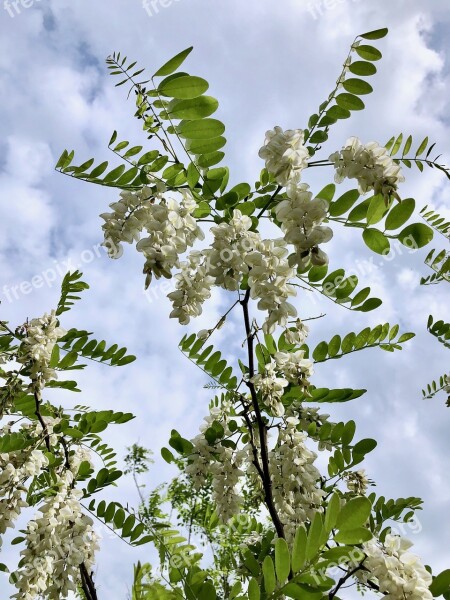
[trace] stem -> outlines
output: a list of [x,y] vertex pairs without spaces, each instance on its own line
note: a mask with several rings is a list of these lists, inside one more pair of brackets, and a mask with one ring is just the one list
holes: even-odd
[[87,600],[98,600],[98,598],[94,582],[93,581],[92,574],[89,574],[86,567],[83,562],[80,566],[81,584],[82,588]]
[[270,474],[268,454],[267,435],[267,429],[262,416],[255,387],[251,380],[255,376],[254,353],[254,335],[251,330],[249,311],[250,288],[248,289],[241,303],[243,309],[248,357],[249,367],[249,379],[246,383],[250,391],[259,432],[260,448],[262,468],[262,472],[261,476],[264,490],[265,501],[279,538],[285,538],[284,528],[276,510],[273,498],[272,482]]
[[[43,431],[46,447],[49,452],[51,452],[50,438],[47,426],[40,412],[40,403],[41,405],[40,391],[35,389],[34,393],[35,405],[35,415],[38,419]],[[37,385],[37,382],[33,382],[33,384]]]

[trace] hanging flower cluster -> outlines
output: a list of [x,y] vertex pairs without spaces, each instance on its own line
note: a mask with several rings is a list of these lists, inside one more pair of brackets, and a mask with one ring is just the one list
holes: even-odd
[[348,490],[352,492],[356,495],[361,496],[365,495],[370,482],[365,473],[364,469],[356,471],[349,471],[344,475],[346,482]]
[[432,595],[429,588],[433,578],[417,556],[408,551],[413,544],[408,540],[399,536],[388,534],[383,545],[374,540],[368,542],[363,545],[363,550],[367,557],[364,561],[362,570],[357,573],[358,579],[364,583],[375,579],[381,592],[393,600],[432,600]]
[[205,436],[205,432],[212,424],[217,423],[224,429],[224,436],[232,435],[227,424],[227,407],[223,406],[220,408],[211,408],[210,413],[204,420],[205,422],[200,428],[201,433],[192,440],[193,448],[185,473],[190,477],[195,489],[199,490],[206,485],[208,478],[212,476],[213,489],[212,496],[216,506],[217,513],[222,522],[226,523],[234,516],[238,514],[243,499],[239,492],[239,480],[245,473],[242,469],[246,453],[243,449],[237,451],[219,444],[210,444]]
[[192,215],[197,205],[189,190],[181,190],[183,198],[180,203],[173,199],[162,198],[159,190],[155,194],[150,187],[144,187],[141,191],[135,192],[126,191],[121,193],[120,200],[110,205],[114,212],[100,215],[105,221],[103,228],[105,240],[104,244],[112,258],[119,258],[122,253],[122,242],[131,243],[136,240],[136,249],[142,252],[146,260],[143,271],[146,275],[146,288],[150,283],[153,275],[157,278],[163,277],[170,278],[173,267],[179,267],[179,255],[184,253],[198,239],[203,239],[203,232]]
[[256,389],[262,396],[267,407],[274,416],[280,417],[284,415],[285,409],[281,399],[288,384],[287,379],[282,376],[280,376],[277,364],[273,359],[266,365],[263,373],[259,373],[252,378],[251,381],[254,385]]
[[30,366],[30,377],[34,385],[40,388],[44,387],[46,382],[57,378],[55,370],[49,367],[50,362],[53,350],[57,340],[65,335],[66,331],[59,326],[59,322],[53,310],[50,314],[46,314],[42,317],[33,319],[24,326],[26,335],[19,349],[18,362]]
[[285,239],[288,244],[292,244],[295,248],[295,253],[290,260],[291,264],[306,267],[310,262],[317,267],[328,263],[328,257],[318,246],[331,240],[333,233],[331,229],[320,224],[326,219],[328,206],[326,200],[314,198],[307,184],[299,185],[289,185],[287,189],[287,199],[281,201],[275,208],[276,219],[280,222],[281,228],[285,235]]
[[269,465],[272,479],[274,502],[280,519],[284,526],[287,539],[292,539],[299,525],[314,516],[315,512],[321,510],[322,499],[325,494],[318,486],[320,479],[320,473],[314,463],[318,456],[304,445],[307,437],[304,433],[298,431],[299,420],[293,417],[288,417],[285,422],[285,426],[280,428],[279,436],[276,445],[269,453]]
[[[27,492],[25,484],[29,479],[39,475],[42,470],[48,463],[48,459],[41,450],[34,449],[30,451],[26,450],[0,454],[0,535],[4,534],[8,528],[14,527],[14,523],[21,513],[21,509],[27,507],[28,505],[24,498]],[[11,432],[9,428],[3,428],[0,434],[5,435]],[[0,536],[0,547],[2,540]]]
[[345,178],[357,179],[360,193],[365,194],[372,190],[377,194],[381,194],[388,201],[391,196],[398,197],[397,190],[399,183],[405,181],[401,167],[392,159],[387,149],[374,142],[363,145],[359,139],[351,136],[341,150],[331,155],[329,159],[334,165],[336,169],[335,181],[340,184]]
[[259,156],[266,162],[266,167],[269,173],[273,174],[276,180],[280,185],[285,186],[291,182],[300,180],[302,170],[308,167],[309,152],[304,143],[304,131],[299,129],[283,131],[282,127],[276,126],[274,129],[266,132],[265,143],[259,152]]
[[98,547],[98,540],[93,528],[93,523],[91,518],[83,514],[80,503],[82,492],[72,488],[73,475],[68,471],[60,480],[60,488],[56,495],[48,499],[39,509],[42,516],[37,516],[29,522],[26,531],[26,547],[21,552],[22,558],[19,564],[19,569],[15,574],[15,582],[18,592],[12,596],[18,600],[30,600],[40,598],[55,600],[68,597],[69,592],[76,592],[80,565],[84,564],[89,573],[93,566],[94,554]]

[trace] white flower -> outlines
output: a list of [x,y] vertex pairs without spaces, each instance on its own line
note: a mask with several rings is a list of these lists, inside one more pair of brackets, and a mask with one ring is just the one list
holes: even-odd
[[306,391],[309,386],[309,378],[313,373],[313,362],[304,358],[305,354],[304,350],[300,350],[291,353],[287,352],[277,352],[274,357],[278,370],[282,373],[289,383],[300,386]]
[[351,471],[344,474],[348,490],[359,496],[362,496],[366,494],[367,489],[370,482],[365,473],[365,469],[363,469],[353,472]]
[[321,503],[325,492],[318,487],[320,474],[314,463],[317,456],[305,446],[306,435],[296,430],[299,423],[297,418],[289,417],[281,428],[276,446],[269,452],[269,465],[272,478],[274,502],[280,519],[284,526],[287,539],[291,541],[299,525],[308,520],[312,519],[316,511],[321,510]]
[[72,489],[69,481],[62,479],[58,493],[46,500],[39,510],[42,516],[37,516],[29,522],[26,531],[26,547],[21,552],[22,557],[19,568],[15,573],[15,585],[19,591],[11,597],[17,600],[30,600],[40,598],[51,600],[67,598],[70,592],[76,592],[79,579],[79,567],[83,562],[89,573],[92,569],[95,550],[98,548],[97,537],[93,530],[91,518],[83,514],[79,500],[83,492]]
[[29,364],[30,368],[30,376],[35,385],[39,387],[43,387],[47,381],[57,378],[55,370],[49,367],[52,354],[55,345],[59,338],[63,337],[67,331],[59,326],[54,310],[49,314],[44,314],[43,317],[33,319],[25,326],[26,332],[26,336],[23,340],[19,350],[18,361],[23,364]]
[[432,600],[432,595],[429,589],[433,577],[425,568],[418,557],[408,551],[413,544],[408,540],[399,536],[388,534],[383,545],[375,539],[363,544],[363,550],[367,556],[363,564],[364,570],[358,571],[357,576],[360,581],[365,582],[375,579],[382,593],[393,600]]
[[303,130],[291,130],[283,131],[281,127],[277,126],[272,130],[267,132],[264,145],[259,152],[259,156],[265,160],[267,169],[269,173],[273,174],[276,180],[280,185],[285,186],[289,184],[292,180],[297,181],[300,179],[302,170],[308,166],[309,152],[304,143],[304,134]]
[[132,243],[137,242],[136,247],[145,257],[144,273],[146,274],[146,287],[150,284],[153,274],[157,278],[163,277],[170,278],[172,269],[179,266],[179,255],[183,253],[194,244],[197,239],[203,239],[203,233],[192,214],[196,207],[196,203],[189,190],[182,190],[182,199],[180,203],[173,199],[166,199],[161,196],[161,190],[154,191],[148,186],[137,192],[123,191],[120,200],[110,205],[114,212],[100,215],[105,221],[103,227],[105,239],[104,244],[112,258],[118,258],[122,253],[122,242]]
[[186,262],[181,263],[181,272],[176,275],[176,290],[168,294],[168,298],[172,301],[173,309],[169,316],[172,318],[177,318],[182,325],[189,324],[191,317],[198,317],[202,312],[203,303],[211,296],[211,289],[214,283],[214,278],[208,274],[205,256],[200,252],[194,251],[189,254]]
[[284,389],[288,384],[288,380],[277,375],[277,365],[273,359],[270,363],[265,366],[264,372],[256,375],[250,380],[254,385],[256,390],[260,392],[263,398],[264,402],[269,408],[273,415],[279,417],[284,415],[285,409],[281,399],[284,393]]
[[310,261],[316,265],[327,264],[328,260],[323,251],[319,250],[318,246],[331,240],[333,233],[331,229],[321,224],[327,216],[328,205],[326,201],[318,198],[314,199],[307,183],[297,185],[290,185],[287,190],[288,197],[275,206],[276,219],[280,222],[285,241],[295,247],[295,254],[290,257],[290,264],[304,266]]
[[298,318],[295,323],[295,327],[286,330],[284,336],[287,343],[300,346],[304,344],[309,333],[309,328]]
[[358,138],[354,137],[348,139],[342,150],[331,155],[329,159],[334,165],[336,169],[335,179],[338,184],[346,178],[357,179],[360,193],[365,194],[372,190],[377,194],[382,194],[387,201],[393,195],[398,198],[397,191],[399,183],[405,181],[401,167],[392,159],[387,149],[374,142],[363,145]]

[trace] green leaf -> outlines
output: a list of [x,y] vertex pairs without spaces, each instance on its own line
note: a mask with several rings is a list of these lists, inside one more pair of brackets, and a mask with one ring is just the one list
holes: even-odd
[[440,596],[449,591],[450,587],[450,569],[445,570],[435,577],[434,577],[429,589],[433,596],[436,597]]
[[353,530],[363,526],[367,521],[371,513],[372,505],[368,498],[362,496],[351,499],[341,510],[335,526],[341,531]]
[[337,96],[336,99],[337,104],[341,107],[348,110],[353,111],[364,110],[365,106],[364,102],[357,96],[347,93],[342,93]]
[[361,76],[371,76],[377,73],[377,68],[373,63],[364,61],[356,61],[351,63],[349,67],[350,72],[356,75]]
[[359,544],[363,542],[371,540],[373,536],[371,532],[368,529],[360,527],[362,528],[351,529],[338,532],[335,536],[335,541],[339,543],[348,544]]
[[373,92],[373,88],[370,84],[363,80],[355,78],[351,78],[343,81],[343,86],[346,91],[352,94],[360,95],[364,95],[369,94]]
[[260,591],[258,581],[254,578],[252,578],[249,583],[248,588],[248,594],[249,600],[260,600]]
[[264,560],[262,565],[262,569],[264,580],[264,585],[265,589],[268,594],[272,594],[276,587],[276,579],[273,561],[270,556],[266,556]]
[[210,96],[201,96],[197,98],[186,100],[175,100],[171,102],[168,108],[168,112],[172,118],[179,119],[189,119],[193,120],[202,119],[211,115],[218,109],[218,101],[214,98]]
[[169,75],[176,71],[181,64],[182,64],[193,49],[193,46],[183,51],[178,54],[163,65],[154,75],[154,77],[158,77],[165,76]]
[[288,546],[286,542],[283,538],[278,538],[275,543],[275,564],[276,572],[278,580],[281,584],[284,584],[290,572],[290,555]]
[[329,212],[330,216],[335,217],[342,215],[349,211],[360,197],[360,194],[358,190],[350,190],[346,192],[339,198],[336,201],[332,202],[329,208]]
[[306,560],[311,561],[317,553],[320,547],[321,543],[323,526],[321,514],[316,512],[313,520],[310,527],[308,534],[306,549]]
[[179,77],[170,80],[160,86],[159,90],[162,95],[178,99],[192,99],[200,96],[208,90],[209,86],[208,82],[200,77],[187,75]]
[[304,526],[300,526],[297,530],[294,539],[292,553],[292,569],[294,573],[299,572],[303,567],[306,561],[306,552],[307,534],[306,530]]
[[190,139],[208,139],[215,138],[222,135],[225,131],[225,127],[223,123],[216,119],[202,119],[204,120],[188,121],[184,121],[179,124],[176,129],[181,136]]
[[373,225],[381,221],[383,217],[386,213],[388,209],[385,204],[384,198],[381,194],[377,194],[372,197],[367,213],[366,218],[368,224]]
[[330,203],[333,199],[334,195],[336,191],[336,185],[334,184],[329,184],[318,193],[316,197],[325,200]]
[[202,168],[207,168],[212,166],[220,162],[224,158],[225,154],[220,151],[216,151],[218,152],[214,152],[200,156],[198,160],[198,166]]
[[338,517],[340,510],[340,499],[337,493],[333,493],[326,509],[324,527],[327,532],[331,532],[331,530],[335,528]]
[[376,30],[360,35],[360,37],[369,40],[376,40],[384,38],[388,33],[389,32],[388,28],[384,28]]
[[402,230],[398,237],[399,241],[405,246],[416,249],[421,248],[428,244],[434,238],[434,233],[432,229],[423,223],[414,223]]
[[376,229],[370,228],[364,230],[363,235],[363,239],[366,244],[370,249],[378,254],[384,255],[390,251],[390,245],[389,241],[383,233]]
[[362,440],[355,445],[353,449],[354,453],[364,455],[369,453],[375,449],[377,445],[377,442],[372,439],[368,438]]
[[390,211],[386,219],[385,226],[386,230],[394,230],[400,227],[406,223],[412,215],[415,209],[415,199],[405,199],[400,202],[393,207]]
[[226,139],[222,136],[218,136],[218,137],[205,140],[193,140],[189,141],[186,145],[186,149],[192,154],[197,154],[197,155],[210,153],[220,149],[226,144]]
[[380,60],[382,57],[382,53],[376,48],[372,46],[368,45],[361,45],[357,47],[356,46],[355,50],[359,56],[365,60],[373,62]]

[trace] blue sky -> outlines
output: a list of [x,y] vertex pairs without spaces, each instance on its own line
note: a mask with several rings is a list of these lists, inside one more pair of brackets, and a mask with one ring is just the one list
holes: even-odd
[[[31,6],[11,15],[0,6],[0,52],[2,103],[0,122],[0,216],[1,318],[19,324],[29,317],[37,316],[56,305],[58,277],[68,266],[80,266],[92,288],[63,325],[89,329],[102,338],[126,345],[140,360],[121,371],[93,365],[80,377],[83,404],[134,411],[138,418],[131,424],[117,428],[109,438],[120,452],[135,440],[159,452],[173,426],[187,436],[194,435],[208,405],[203,376],[176,349],[183,332],[178,324],[167,319],[171,307],[160,287],[144,295],[141,256],[130,247],[121,261],[112,262],[96,247],[102,241],[100,215],[117,196],[116,191],[87,185],[55,173],[53,167],[63,148],[75,148],[80,162],[93,156],[108,160],[107,144],[113,130],[137,144],[144,141],[123,87],[116,89],[105,71],[104,58],[115,49],[153,70],[186,46],[196,46],[186,66],[189,72],[206,78],[221,104],[219,118],[227,124],[227,163],[232,169],[232,182],[255,181],[262,166],[257,154],[266,130],[278,124],[285,128],[301,128],[332,87],[354,35],[388,25],[392,33],[382,44],[384,55],[366,111],[335,127],[324,157],[342,145],[349,135],[385,143],[394,133],[412,133],[418,143],[428,134],[450,162],[448,109],[450,50],[449,33],[450,13],[447,2],[340,0],[315,4],[315,17],[307,1],[295,0],[160,0],[147,11],[139,0],[107,1],[30,0]],[[449,321],[448,298],[445,288],[418,288],[425,252],[412,256],[405,251],[390,262],[374,261],[355,231],[338,231],[327,249],[333,266],[357,269],[361,280],[385,300],[381,309],[367,315],[355,315],[320,298],[298,297],[298,307],[303,318],[326,312],[327,316],[312,327],[312,342],[388,321],[419,335],[403,352],[391,355],[374,349],[318,369],[313,382],[318,386],[367,388],[369,394],[349,405],[326,407],[335,419],[355,418],[359,437],[375,437],[380,444],[367,462],[367,472],[378,483],[378,492],[390,497],[423,496],[422,533],[409,532],[420,554],[438,570],[448,567],[450,485],[447,479],[449,414],[442,399],[423,403],[420,390],[426,382],[450,370],[444,349],[424,330],[428,313]],[[97,576],[101,593],[114,600],[125,599],[133,561],[151,559],[150,549],[131,550],[116,540],[106,540],[99,558]],[[422,175],[409,171],[401,194],[450,215],[450,186],[442,175],[428,170]],[[228,306],[222,295],[216,295],[193,328],[200,329],[213,323]],[[232,321],[218,339],[232,356],[241,351],[237,324]],[[333,172],[317,169],[305,178],[316,192],[331,181]],[[25,293],[12,289],[40,274],[56,281]],[[147,482],[148,488],[170,476],[171,470],[159,459]],[[126,482],[118,497],[136,499],[131,482]]]

